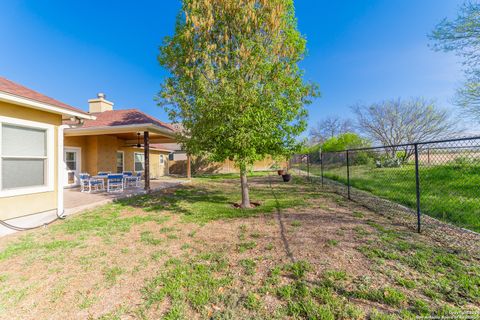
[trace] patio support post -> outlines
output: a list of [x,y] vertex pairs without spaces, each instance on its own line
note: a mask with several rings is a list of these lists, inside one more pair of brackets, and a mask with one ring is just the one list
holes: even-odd
[[191,158],[190,154],[187,154],[187,178],[190,179],[191,179]]
[[145,166],[144,170],[145,188],[144,186],[145,191],[149,192],[150,190],[150,171],[149,150],[150,149],[149,142],[149,132],[145,130],[144,135],[144,166]]

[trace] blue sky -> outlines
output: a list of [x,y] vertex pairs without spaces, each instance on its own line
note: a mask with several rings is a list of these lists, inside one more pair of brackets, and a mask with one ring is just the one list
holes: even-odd
[[[72,105],[86,110],[88,99],[94,97],[97,92],[105,92],[116,108],[139,108],[163,120],[168,120],[163,110],[155,105],[153,98],[166,74],[156,61],[157,50],[164,36],[172,33],[180,2],[175,0],[159,1],[30,1],[10,0],[0,2],[0,75]],[[356,103],[368,103],[390,98],[421,96],[436,100],[439,105],[457,111],[449,102],[462,79],[461,66],[454,55],[429,50],[427,35],[443,17],[454,17],[461,1],[449,0],[398,0],[368,1],[296,0],[296,8],[300,31],[307,37],[309,53],[302,65],[306,72],[304,77],[319,84],[323,96],[309,106],[311,126],[326,116],[339,115],[347,118],[350,114],[349,107]]]

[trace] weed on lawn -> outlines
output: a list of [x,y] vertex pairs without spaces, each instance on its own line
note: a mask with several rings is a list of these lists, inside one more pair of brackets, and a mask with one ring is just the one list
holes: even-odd
[[248,250],[254,249],[257,245],[258,244],[254,241],[250,241],[248,242],[242,242],[237,245],[237,249],[239,253],[242,253]]

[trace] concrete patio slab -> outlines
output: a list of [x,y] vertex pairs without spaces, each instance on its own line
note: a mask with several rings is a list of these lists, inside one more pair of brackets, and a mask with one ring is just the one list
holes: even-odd
[[[122,192],[114,192],[110,193],[104,192],[94,192],[90,193],[84,192],[80,192],[80,188],[66,189],[64,193],[64,199],[65,215],[67,216],[113,202],[115,200],[129,197],[146,193],[142,186],[138,188],[127,189]],[[151,180],[150,183],[151,191],[155,191],[175,187],[190,181],[189,180],[171,179],[161,179],[157,180]]]

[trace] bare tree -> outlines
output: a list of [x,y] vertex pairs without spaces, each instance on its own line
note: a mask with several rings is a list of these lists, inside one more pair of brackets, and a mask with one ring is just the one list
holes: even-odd
[[[357,125],[360,131],[374,142],[387,146],[432,140],[436,140],[449,137],[459,132],[454,122],[450,120],[449,113],[445,110],[437,108],[433,102],[420,98],[414,98],[407,100],[390,100],[368,105],[359,105],[352,107],[357,119]],[[406,161],[414,152],[413,147],[392,147],[387,149],[391,157],[397,157],[397,151],[402,150],[406,152],[401,157]]]
[[354,130],[352,121],[348,119],[342,119],[339,117],[329,117],[317,122],[315,127],[311,128],[309,133],[310,139],[314,144],[322,143],[326,140],[335,136],[349,132],[353,132]]
[[453,52],[461,58],[466,78],[462,87],[459,88],[455,97],[455,102],[465,109],[467,117],[473,117],[480,122],[480,2],[468,0],[460,6],[458,16],[453,20],[443,19],[435,28],[429,36],[433,41],[432,46],[437,51]]

